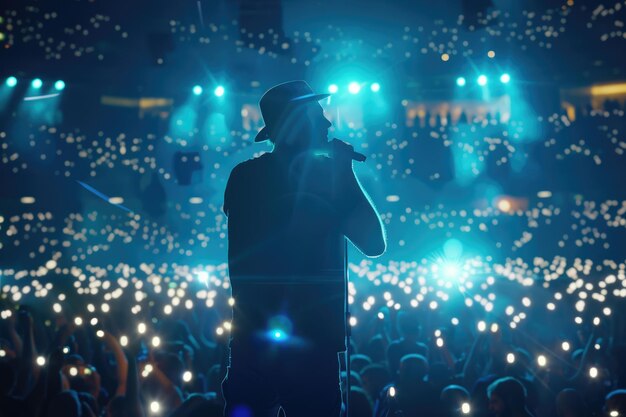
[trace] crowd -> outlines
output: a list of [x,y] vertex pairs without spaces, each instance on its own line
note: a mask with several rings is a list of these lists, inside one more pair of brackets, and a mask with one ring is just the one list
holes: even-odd
[[[369,261],[351,265],[350,299],[352,308],[351,383],[351,414],[355,416],[438,415],[514,416],[523,410],[537,416],[566,416],[616,415],[626,412],[624,346],[616,341],[623,337],[622,301],[625,265],[536,261],[534,267],[515,262],[493,267],[474,259],[452,275],[449,267],[416,263],[392,263],[386,266]],[[229,289],[225,264],[191,271],[185,266],[143,265],[136,269],[129,265],[101,268],[61,270],[52,265],[46,274],[14,276],[16,285],[5,285],[0,336],[2,392],[0,414],[11,416],[66,415],[71,416],[222,415],[220,384],[228,362],[229,308],[237,301],[228,298]],[[566,275],[570,284],[558,292],[551,286],[559,286]]]

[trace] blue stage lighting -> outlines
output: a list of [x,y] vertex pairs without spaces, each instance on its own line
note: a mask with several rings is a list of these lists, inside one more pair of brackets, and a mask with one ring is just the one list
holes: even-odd
[[268,324],[267,338],[272,341],[277,342],[284,342],[290,339],[290,333],[292,329],[292,324],[290,320],[284,316],[280,315],[272,317],[269,321]]
[[12,87],[16,86],[18,81],[16,77],[12,76],[11,76],[7,78],[5,83],[8,87]]
[[372,92],[376,92],[380,91],[380,84],[378,83],[375,83],[371,84],[371,90]]
[[338,86],[335,84],[330,84],[328,88],[329,93],[333,94],[338,92]]
[[214,92],[215,96],[220,97],[222,97],[225,93],[225,89],[223,86],[219,86],[215,88]]
[[509,74],[507,73],[505,73],[500,76],[500,81],[504,84],[506,84],[510,82],[511,78]]
[[280,329],[275,329],[270,331],[270,337],[275,341],[281,341],[285,339],[286,337],[285,333]]
[[37,78],[32,80],[31,85],[33,88],[38,89],[42,87],[43,83],[41,79]]
[[488,80],[486,75],[480,75],[477,80],[478,84],[481,86],[485,86],[487,84]]
[[203,91],[203,88],[199,85],[195,85],[192,90],[194,95],[201,95]]
[[349,92],[352,94],[358,94],[360,91],[361,87],[359,83],[357,82],[351,82],[348,87]]
[[442,268],[443,272],[443,276],[448,279],[451,279],[457,277],[461,271],[461,269],[459,265],[455,263],[449,262],[444,263],[444,264]]
[[466,79],[463,77],[458,77],[456,80],[456,85],[462,87],[466,85]]
[[57,91],[62,91],[65,87],[65,82],[61,80],[59,80],[55,82],[54,86]]

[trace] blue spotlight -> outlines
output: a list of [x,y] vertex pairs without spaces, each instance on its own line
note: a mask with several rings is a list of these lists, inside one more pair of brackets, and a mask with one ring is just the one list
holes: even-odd
[[55,82],[54,86],[57,91],[62,91],[65,87],[65,82],[61,80],[59,80]]
[[225,89],[224,87],[220,85],[221,86],[217,86],[214,91],[215,96],[220,97],[222,97],[225,93]]
[[203,88],[199,85],[195,85],[192,90],[193,94],[196,95],[201,95],[203,91]]
[[348,87],[349,92],[352,94],[358,94],[360,91],[361,87],[359,83],[357,82],[351,82]]
[[31,85],[33,88],[38,89],[42,87],[43,83],[41,79],[37,78],[32,80]]
[[280,329],[275,329],[270,331],[270,335],[273,341],[281,341],[285,339],[286,337],[285,333]]
[[11,76],[7,78],[5,82],[8,87],[12,87],[11,88],[16,86],[18,81],[16,77],[12,76]]
[[466,85],[466,79],[463,77],[458,77],[456,80],[456,85],[462,87]]
[[292,329],[292,324],[290,320],[284,316],[281,315],[270,318],[268,325],[267,338],[272,341],[280,343],[287,341],[290,337],[290,333]]
[[460,266],[458,264],[450,262],[445,262],[442,268],[443,272],[443,276],[448,279],[451,279],[456,277],[460,274],[461,270]]
[[507,73],[505,73],[501,75],[500,78],[501,83],[506,84],[510,82],[511,78],[509,74]]
[[488,80],[486,75],[480,75],[477,80],[478,84],[481,86],[485,86],[487,84]]
[[338,92],[338,86],[335,84],[330,84],[328,88],[329,93],[334,94]]
[[379,92],[380,90],[380,84],[378,83],[374,83],[370,85],[372,86],[370,87],[372,92]]

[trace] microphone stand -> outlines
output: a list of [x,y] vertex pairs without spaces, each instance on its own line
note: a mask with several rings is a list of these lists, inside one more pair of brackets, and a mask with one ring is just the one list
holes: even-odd
[[345,356],[346,360],[346,391],[347,391],[345,399],[345,417],[349,417],[349,398],[351,386],[351,365],[350,361],[351,355],[351,330],[350,319],[351,317],[349,299],[348,261],[348,247],[347,238],[344,237],[344,265],[345,287],[345,304],[346,326],[346,347],[347,347]]

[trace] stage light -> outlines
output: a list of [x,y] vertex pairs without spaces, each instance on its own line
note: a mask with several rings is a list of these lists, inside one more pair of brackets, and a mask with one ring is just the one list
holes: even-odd
[[591,367],[589,370],[589,374],[590,378],[597,378],[598,374],[598,369],[595,367]]
[[161,342],[160,337],[156,336],[154,336],[151,341],[152,346],[155,347],[155,348],[160,346]]
[[203,91],[203,88],[199,85],[195,85],[192,90],[194,95],[201,95]]
[[506,358],[507,362],[507,363],[512,364],[515,362],[515,357],[514,353],[508,353]]
[[223,86],[219,86],[215,88],[214,92],[215,96],[220,97],[222,97],[225,93],[225,89]]
[[453,263],[449,262],[448,262],[443,265],[443,274],[445,278],[451,279],[457,277],[460,271],[460,270],[459,266]]
[[370,88],[372,92],[379,92],[380,90],[380,84],[378,83],[373,83]]
[[462,87],[466,85],[466,79],[463,77],[458,77],[456,80],[456,85]]
[[159,412],[160,410],[160,406],[159,402],[155,401],[152,401],[150,404],[150,411],[155,414]]
[[36,360],[37,365],[41,367],[45,366],[46,361],[44,356],[38,356]]
[[565,341],[564,341],[561,346],[563,351],[568,351],[570,350],[570,346],[569,342]]
[[477,80],[477,82],[480,86],[484,86],[487,84],[488,80],[487,76],[485,75],[480,75]]
[[391,397],[395,397],[396,395],[396,391],[395,386],[394,388],[393,386],[389,388],[389,396]]
[[461,410],[463,414],[469,414],[471,410],[470,404],[468,403],[463,403],[461,407]]
[[5,82],[8,87],[12,87],[11,88],[16,86],[18,81],[16,77],[12,76],[11,76],[7,78]]
[[505,73],[501,75],[500,78],[501,83],[506,84],[510,82],[511,78],[509,74],[507,73]]
[[328,88],[329,93],[333,94],[338,92],[338,86],[335,84],[330,84]]
[[348,87],[349,92],[352,94],[358,94],[360,91],[361,87],[359,83],[357,82],[351,82]]
[[270,331],[270,335],[273,341],[281,341],[285,339],[286,337],[285,333],[281,330],[280,329],[277,329]]
[[[287,317],[280,315],[271,318],[268,323],[268,329],[267,335],[268,339],[274,342],[283,342],[289,339],[289,335],[293,327],[291,321]],[[353,322],[349,323],[352,325]]]
[[193,376],[191,372],[189,371],[185,371],[183,374],[182,378],[184,382],[188,382],[187,383],[191,381]]
[[33,88],[38,89],[42,87],[43,83],[41,79],[37,78],[32,80],[31,85]]
[[55,89],[58,91],[62,91],[65,87],[65,82],[61,80],[57,80],[54,85]]

